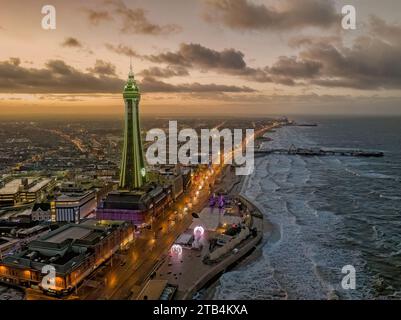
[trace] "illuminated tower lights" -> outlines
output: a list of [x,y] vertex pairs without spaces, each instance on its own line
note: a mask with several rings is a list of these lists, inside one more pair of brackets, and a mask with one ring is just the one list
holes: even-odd
[[123,190],[128,190],[130,191],[142,187],[146,181],[146,173],[143,148],[142,143],[139,116],[139,111],[140,93],[133,74],[132,68],[132,64],[130,64],[130,70],[127,81],[124,87],[123,96],[125,104],[124,145],[122,154],[120,175],[119,188]]

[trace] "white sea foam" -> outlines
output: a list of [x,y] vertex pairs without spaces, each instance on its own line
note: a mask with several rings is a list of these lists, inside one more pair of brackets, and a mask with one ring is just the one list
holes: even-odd
[[[220,299],[274,299],[279,298],[302,299],[325,299],[335,296],[335,290],[340,291],[341,275],[341,268],[347,264],[353,264],[361,269],[362,263],[358,256],[333,245],[336,240],[335,229],[341,227],[342,218],[318,208],[327,205],[323,199],[316,198],[316,192],[321,186],[325,186],[324,178],[318,170],[313,170],[317,166],[326,167],[343,165],[341,161],[337,159],[303,158],[295,156],[279,155],[270,155],[257,160],[255,173],[246,180],[242,189],[243,193],[262,207],[267,218],[280,228],[281,239],[273,244],[268,241],[263,245],[263,255],[249,266],[224,274],[216,291],[215,298]],[[273,141],[266,144],[266,148],[286,148],[293,144],[299,146],[310,146],[314,143],[308,140],[293,127],[285,127],[272,134]]]

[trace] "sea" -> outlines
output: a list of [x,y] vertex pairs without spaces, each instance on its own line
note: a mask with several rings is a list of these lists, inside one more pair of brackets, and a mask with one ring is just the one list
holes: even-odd
[[[262,253],[248,265],[239,267],[222,275],[214,295],[214,299],[401,299],[401,117],[313,117],[294,118],[299,122],[318,123],[317,127],[286,126],[265,135],[274,140],[264,143],[263,148],[288,148],[292,145],[300,147],[344,148],[383,151],[385,156],[381,158],[365,158],[340,156],[306,157],[291,155],[265,155],[256,159],[254,173],[245,179],[242,192],[261,208],[265,216],[274,226],[274,236],[266,236],[261,249]],[[350,265],[356,286],[343,286],[344,281],[349,284],[349,271],[342,269]]]

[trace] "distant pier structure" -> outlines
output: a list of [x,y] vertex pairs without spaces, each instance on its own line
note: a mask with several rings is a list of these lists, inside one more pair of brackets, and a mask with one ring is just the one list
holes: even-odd
[[259,150],[255,150],[255,155],[276,154],[296,155],[303,156],[340,156],[363,157],[383,157],[384,153],[380,151],[361,150],[353,149],[335,149],[313,148],[299,148],[292,144],[288,149],[283,148],[271,149]]

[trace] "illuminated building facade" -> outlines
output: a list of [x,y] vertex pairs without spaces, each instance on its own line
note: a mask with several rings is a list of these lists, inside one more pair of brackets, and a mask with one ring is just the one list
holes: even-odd
[[96,211],[96,218],[110,220],[124,220],[136,225],[141,224],[150,220],[152,216],[156,217],[172,204],[173,198],[171,185],[166,186],[148,182],[144,158],[139,119],[139,107],[140,95],[131,66],[129,76],[124,88],[123,94],[125,105],[125,114],[124,141],[121,164],[119,187],[118,191],[109,192],[100,203]]
[[110,192],[105,200],[101,202],[96,211],[96,219],[117,220],[122,220],[131,222],[132,224],[139,225],[148,222],[152,216],[157,217],[172,204],[173,200],[171,186],[164,187],[147,184],[140,189],[128,192]]
[[[94,270],[118,250],[125,247],[133,238],[133,226],[123,221],[106,221],[88,220],[80,224],[67,224],[29,243],[28,249],[5,257],[0,263],[0,281],[6,283],[23,287],[38,287],[49,293],[58,294],[65,294],[70,292]],[[55,286],[44,289],[41,285],[44,275],[42,271],[43,267],[50,264],[54,266],[56,273]]]

